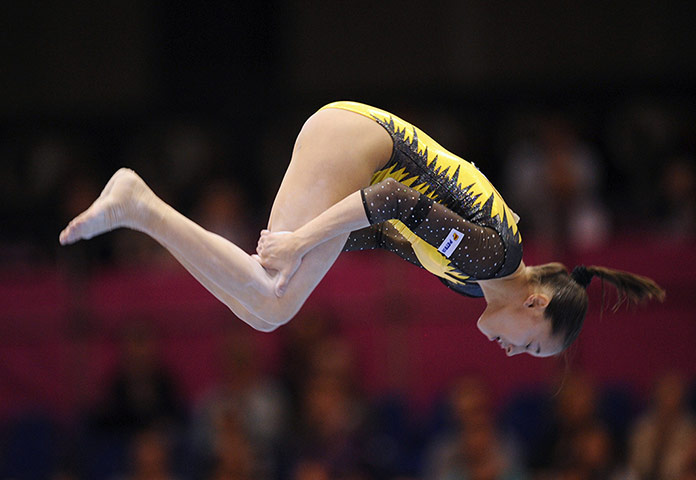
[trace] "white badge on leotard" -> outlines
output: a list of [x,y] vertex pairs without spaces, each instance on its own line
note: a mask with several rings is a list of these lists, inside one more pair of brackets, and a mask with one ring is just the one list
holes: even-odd
[[459,244],[463,238],[463,234],[455,229],[451,229],[450,232],[440,246],[439,245],[438,251],[448,258],[449,258]]

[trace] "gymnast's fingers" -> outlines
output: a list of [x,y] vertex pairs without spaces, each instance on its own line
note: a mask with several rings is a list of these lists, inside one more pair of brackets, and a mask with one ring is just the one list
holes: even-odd
[[290,264],[290,265],[280,269],[278,275],[276,282],[276,296],[280,297],[284,295],[285,291],[286,291],[290,281],[301,264],[301,260],[297,260],[297,261]]
[[264,246],[264,242],[260,239],[259,240],[257,243],[256,251],[259,255],[263,255]]
[[278,276],[276,283],[275,289],[275,293],[277,297],[282,297],[284,294],[287,287],[288,281],[287,277],[281,272]]
[[263,267],[268,270],[273,270],[280,271],[284,264],[281,262],[273,255],[267,250],[262,247],[257,248],[257,254],[251,256]]
[[286,270],[279,271],[278,278],[276,284],[275,292],[277,297],[282,297],[287,289],[292,274]]

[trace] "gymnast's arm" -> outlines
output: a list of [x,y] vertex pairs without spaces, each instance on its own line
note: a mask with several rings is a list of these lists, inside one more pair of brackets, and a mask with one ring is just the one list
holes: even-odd
[[283,290],[280,285],[285,285],[297,268],[302,257],[308,252],[322,243],[339,235],[363,229],[370,226],[362,201],[362,192],[358,191],[351,194],[293,232],[271,232],[267,230],[263,230],[257,245],[257,251],[261,264],[266,268],[274,269],[280,272],[278,279],[279,290]]
[[[301,258],[308,252],[320,244],[341,234],[358,231],[377,223],[381,223],[392,218],[399,218],[399,212],[389,208],[391,214],[379,220],[372,218],[386,211],[386,206],[383,210],[381,203],[390,201],[390,195],[386,194],[386,199],[377,198],[377,205],[367,197],[366,189],[353,193],[322,213],[306,224],[293,232],[271,232],[267,230],[262,230],[257,249],[264,267],[280,270],[284,262],[295,257]],[[396,194],[399,183],[393,179],[389,178],[369,188],[370,191],[379,190]],[[373,210],[376,214],[369,214],[368,210]]]
[[366,250],[381,249],[395,253],[401,258],[419,267],[423,268],[423,266],[416,256],[410,243],[390,222],[382,222],[351,233],[343,249],[343,252],[360,251]]
[[257,249],[263,266],[280,271],[278,287],[287,282],[299,265],[301,258],[314,247],[338,235],[352,232],[396,218],[410,230],[428,243],[436,247],[442,243],[453,228],[463,233],[466,238],[462,247],[450,257],[451,262],[470,275],[479,278],[489,278],[502,263],[505,255],[504,248],[499,237],[492,229],[475,225],[424,195],[389,178],[377,184],[350,195],[294,232],[282,234],[263,231]]

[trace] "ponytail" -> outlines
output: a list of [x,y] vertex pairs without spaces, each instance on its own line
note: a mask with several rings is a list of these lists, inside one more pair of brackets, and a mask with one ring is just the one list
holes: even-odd
[[593,276],[596,276],[602,279],[604,288],[604,281],[611,283],[617,289],[617,301],[612,308],[614,312],[624,303],[640,304],[648,300],[656,299],[662,302],[665,297],[665,291],[650,278],[623,271],[611,269],[599,266],[592,266],[586,267],[581,265],[574,268],[571,276],[578,284],[584,288],[588,286]]
[[602,309],[604,308],[604,281],[609,282],[617,289],[617,301],[613,308],[614,312],[624,303],[631,303],[638,304],[648,300],[655,299],[663,301],[665,297],[665,291],[649,278],[631,273],[598,266],[576,266],[570,275],[564,265],[558,263],[551,263],[543,265],[530,267],[530,280],[541,286],[551,289],[553,293],[552,297],[544,312],[545,316],[551,320],[553,335],[563,335],[563,349],[567,348],[578,336],[585,318],[588,306],[588,297],[586,289],[595,276],[602,279],[603,292]]

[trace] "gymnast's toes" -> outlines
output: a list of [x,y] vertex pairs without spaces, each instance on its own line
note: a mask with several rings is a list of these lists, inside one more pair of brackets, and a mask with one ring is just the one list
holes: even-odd
[[79,240],[78,229],[78,225],[73,220],[60,233],[59,237],[59,241],[61,245],[66,245],[74,243]]

